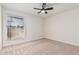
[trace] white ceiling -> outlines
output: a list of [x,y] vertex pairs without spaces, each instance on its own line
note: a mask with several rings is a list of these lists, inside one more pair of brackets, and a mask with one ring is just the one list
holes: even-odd
[[55,15],[62,12],[72,9],[79,8],[79,3],[47,3],[47,7],[50,7],[48,6],[53,7],[54,7],[54,9],[50,11],[48,11],[48,14],[37,14],[38,10],[34,10],[33,8],[41,8],[42,3],[3,3],[3,5],[2,3],[3,7],[11,9],[18,11],[19,11],[30,14],[42,17],[49,17],[51,15]]

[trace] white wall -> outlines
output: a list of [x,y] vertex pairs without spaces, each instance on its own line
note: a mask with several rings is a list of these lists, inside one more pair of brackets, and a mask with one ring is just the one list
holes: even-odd
[[0,4],[0,51],[2,48],[2,6]]
[[[43,37],[43,25],[42,27],[43,23],[43,19],[42,19],[39,17],[34,16],[27,14],[17,11],[15,11],[8,9],[4,8],[3,13],[3,28],[4,26],[3,30],[4,28],[3,35],[4,37],[3,42],[3,46],[5,46],[19,43],[30,41],[39,39]],[[17,40],[7,40],[7,36],[5,35],[7,35],[6,31],[7,27],[7,22],[6,24],[7,18],[6,20],[6,15],[13,15],[20,16],[24,17],[25,21],[25,39]]]
[[67,11],[59,14],[55,16],[52,16],[46,19],[45,26],[45,38],[49,38],[50,39],[59,41],[71,44],[76,45],[78,45],[79,47],[79,9],[75,9],[73,10]]

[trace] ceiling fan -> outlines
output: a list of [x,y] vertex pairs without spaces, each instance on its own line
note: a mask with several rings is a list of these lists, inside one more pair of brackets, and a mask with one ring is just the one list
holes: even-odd
[[37,14],[43,13],[47,14],[48,12],[46,11],[51,10],[55,9],[52,7],[46,8],[46,3],[43,3],[42,6],[41,10],[40,8],[33,8],[40,11],[36,13],[39,13]]

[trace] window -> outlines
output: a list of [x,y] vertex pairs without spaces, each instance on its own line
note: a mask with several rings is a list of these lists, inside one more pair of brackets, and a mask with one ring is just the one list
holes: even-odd
[[8,40],[10,40],[23,39],[24,38],[24,34],[23,36],[24,32],[24,18],[16,17],[12,16],[8,16],[7,23],[7,34]]

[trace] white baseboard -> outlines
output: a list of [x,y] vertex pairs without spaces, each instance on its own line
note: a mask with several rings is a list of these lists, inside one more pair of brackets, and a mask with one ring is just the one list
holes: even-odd
[[54,39],[50,38],[46,38],[48,39],[57,41],[68,44],[76,46],[79,46],[79,44],[77,43],[71,42],[65,41],[67,40],[63,40],[52,38]]

